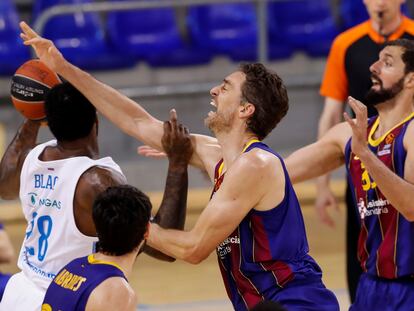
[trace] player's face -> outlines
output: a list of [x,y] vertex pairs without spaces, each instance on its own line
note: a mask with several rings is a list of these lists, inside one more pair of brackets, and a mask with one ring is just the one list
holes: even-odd
[[404,87],[405,69],[405,65],[402,59],[403,48],[395,46],[386,46],[380,53],[379,60],[370,66],[372,86],[367,95],[367,104],[375,105],[386,101],[395,97]]
[[221,84],[211,89],[210,93],[211,97],[211,101],[210,103],[215,109],[209,112],[207,118],[205,119],[205,123],[208,128],[215,133],[222,132],[228,132],[232,128],[233,122],[237,117],[238,113],[238,109],[240,109],[242,100],[241,88],[245,80],[245,74],[239,71],[237,71],[226,77]]
[[[401,7],[402,4],[405,3],[405,0],[363,0],[371,19],[375,20],[378,23],[384,22],[387,23],[392,21],[400,15]],[[382,18],[379,17],[379,12],[382,12]]]

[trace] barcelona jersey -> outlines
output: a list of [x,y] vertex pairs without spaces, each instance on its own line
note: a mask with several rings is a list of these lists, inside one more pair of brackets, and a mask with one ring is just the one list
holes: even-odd
[[[284,291],[299,301],[301,297],[307,296],[306,300],[315,306],[307,308],[305,307],[300,310],[339,310],[337,302],[333,294],[324,287],[321,281],[321,270],[314,260],[307,254],[309,250],[302,213],[298,201],[282,159],[266,145],[258,141],[252,141],[243,152],[248,152],[254,148],[259,148],[274,154],[282,163],[285,176],[285,196],[281,203],[272,209],[265,211],[251,210],[231,235],[226,238],[216,249],[221,272],[227,292],[235,310],[248,310],[263,300],[279,301],[288,307],[279,294]],[[219,188],[226,174],[221,174],[223,159],[216,165],[215,178],[215,185],[212,196]],[[303,289],[291,291],[285,288],[296,282],[303,284],[318,284],[317,291]],[[285,301],[295,301],[290,298]],[[317,293],[312,296],[313,292]]]
[[[346,145],[345,154],[350,186],[353,192],[361,223],[361,229],[358,242],[358,257],[363,270],[371,275],[389,279],[414,276],[414,223],[410,222],[401,215],[387,199],[370,175],[361,161],[351,150],[351,140]],[[367,134],[369,148],[390,170],[403,179],[406,154],[403,144],[404,135],[408,125],[414,117],[414,112],[380,138],[374,140],[373,135],[379,126],[379,118],[375,117],[369,120]]]
[[95,259],[93,254],[86,257],[79,258],[74,260],[64,267],[56,276],[47,290],[42,306],[42,311],[84,311],[89,297],[92,291],[100,284],[107,279],[113,277],[121,277],[126,279],[123,272],[116,264]]

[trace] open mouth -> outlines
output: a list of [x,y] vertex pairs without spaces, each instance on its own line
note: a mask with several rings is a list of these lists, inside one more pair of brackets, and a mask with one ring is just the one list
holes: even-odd
[[380,88],[382,84],[380,80],[379,79],[375,77],[371,77],[372,87],[372,88],[376,88],[378,87]]
[[212,100],[211,98],[210,105],[214,107],[215,108],[208,113],[209,116],[216,113],[217,109],[217,106],[213,99]]

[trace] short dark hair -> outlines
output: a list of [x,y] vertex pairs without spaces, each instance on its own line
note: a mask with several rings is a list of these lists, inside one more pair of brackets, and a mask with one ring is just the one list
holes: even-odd
[[281,78],[276,73],[269,70],[261,63],[246,64],[240,64],[240,70],[247,76],[243,84],[241,89],[243,101],[251,103],[255,106],[255,111],[253,116],[247,121],[247,128],[261,139],[265,138],[276,126],[286,114],[289,107],[288,102],[289,102],[286,88]]
[[390,41],[385,44],[384,47],[389,46],[397,46],[402,48],[403,49],[403,53],[401,57],[405,65],[405,74],[409,73],[410,72],[414,72],[414,40],[404,39],[398,39],[396,40]]
[[87,137],[90,133],[97,118],[95,107],[89,102],[84,95],[68,82],[64,82],[53,87],[48,93],[45,100],[45,111],[49,129],[58,141],[73,141],[82,138]]
[[93,205],[93,209],[92,214],[96,229],[98,238],[97,250],[106,254],[114,256],[120,256],[134,251],[140,244],[144,238],[150,218],[152,205],[147,195],[133,186],[127,185],[123,185],[108,188],[98,195]]

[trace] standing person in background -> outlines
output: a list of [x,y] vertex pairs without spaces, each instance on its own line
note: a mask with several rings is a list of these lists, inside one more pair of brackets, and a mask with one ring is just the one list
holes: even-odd
[[[370,17],[369,20],[346,31],[339,35],[333,43],[328,58],[324,76],[320,90],[320,94],[325,97],[324,109],[319,120],[318,138],[322,137],[328,130],[341,121],[347,97],[350,96],[365,103],[365,96],[372,85],[369,66],[376,61],[384,42],[401,38],[414,38],[414,22],[401,14],[401,6],[406,0],[363,0]],[[357,242],[360,225],[357,209],[354,205],[351,190],[347,187],[346,194],[347,216],[346,235],[347,275],[348,286],[351,302],[355,300],[355,294],[359,278],[362,271],[357,258]],[[329,174],[317,178],[317,187],[316,210],[323,222],[333,227],[334,221],[326,210],[333,207],[337,208],[337,203],[329,187]],[[373,106],[368,106],[368,117],[378,114]]]

